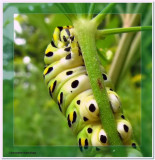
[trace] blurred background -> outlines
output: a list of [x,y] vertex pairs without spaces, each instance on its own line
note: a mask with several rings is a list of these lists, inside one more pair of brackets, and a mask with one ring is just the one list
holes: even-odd
[[[14,146],[68,146],[77,144],[76,137],[68,127],[66,119],[60,112],[57,106],[50,97],[43,78],[44,62],[44,52],[47,46],[51,41],[54,28],[57,26],[71,25],[71,23],[64,14],[48,14],[50,11],[58,13],[59,10],[52,4],[28,4],[24,5],[16,4],[4,4],[4,24],[3,22],[4,33],[3,37],[4,41],[3,65],[4,71],[4,88],[3,90],[5,94],[4,99],[4,103],[6,108],[10,109],[11,102],[13,99],[13,142]],[[133,128],[134,138],[139,145],[143,144],[142,137],[144,138],[144,142],[151,144],[152,140],[151,134],[152,130],[151,131],[152,124],[150,123],[145,124],[148,132],[147,136],[141,134],[142,126],[141,122],[142,112],[144,112],[144,116],[145,122],[151,122],[151,91],[152,85],[150,81],[152,77],[151,73],[152,67],[152,53],[151,49],[152,37],[145,34],[141,36],[142,40],[145,39],[145,43],[141,40],[137,50],[134,62],[121,78],[117,86],[117,92],[121,98],[124,114],[127,117],[131,123]],[[101,62],[105,67],[108,72],[118,47],[121,36],[120,34],[116,35],[112,35],[102,40],[97,40],[97,46]],[[122,16],[118,14],[108,14],[100,28],[115,28],[124,26]],[[115,12],[118,13],[126,13],[127,4],[121,4],[116,7]],[[148,147],[143,147],[143,156],[151,156],[151,145]],[[12,48],[12,40],[10,37],[9,29],[12,22],[14,25],[14,30],[12,30],[14,39]],[[15,12],[13,21],[7,18],[11,10],[13,14]],[[105,4],[102,7],[100,4],[96,5],[95,12],[98,13]],[[145,99],[142,106],[141,102],[141,97],[146,96],[150,97]],[[10,90],[10,86],[13,79],[13,96]],[[73,155],[79,156],[82,154],[78,152]],[[9,49],[13,49],[14,54],[12,55]],[[151,5],[147,4],[147,8],[149,9]],[[145,23],[150,25],[151,21]],[[142,49],[140,44],[144,44]],[[146,55],[141,55],[142,51]],[[144,74],[140,74],[142,70]],[[143,87],[142,93],[141,91],[141,87]],[[6,135],[7,133],[7,125],[6,127]],[[9,119],[9,116],[4,119]],[[142,108],[145,110],[141,110],[141,106]]]

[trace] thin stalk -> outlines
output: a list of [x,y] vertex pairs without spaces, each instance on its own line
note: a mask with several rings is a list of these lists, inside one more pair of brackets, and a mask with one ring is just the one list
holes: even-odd
[[88,15],[88,19],[92,19],[93,13],[95,7],[95,3],[91,3],[89,8]]
[[111,3],[107,5],[97,16],[92,19],[93,23],[96,24],[97,24],[97,26],[103,21],[107,13],[112,10],[115,6],[116,4],[115,3]]
[[124,61],[128,52],[127,52],[129,48],[131,41],[133,37],[133,34],[124,34],[121,39],[119,43],[119,45],[115,54],[111,67],[109,71],[109,75],[112,80],[113,83],[116,88],[117,86],[118,80],[119,78],[120,73],[121,75],[122,68],[124,64]]
[[120,79],[124,76],[126,72],[129,68],[136,60],[140,55],[141,54],[136,54],[136,53],[138,50],[140,45],[141,37],[141,33],[137,33],[137,34],[132,42],[130,49],[127,56],[126,61],[123,68],[122,72],[119,79]]
[[[109,75],[113,82],[115,87],[117,87],[118,83],[119,75],[121,74],[123,67],[123,66],[125,62],[128,51],[130,45],[134,34],[132,33],[124,33],[121,38],[120,43],[119,41],[119,45],[115,54],[114,58],[112,62],[111,67],[109,71]],[[136,14],[135,13],[132,17],[131,21],[129,25],[130,26],[137,25],[139,22],[140,16]]]
[[108,29],[102,30],[98,30],[96,33],[96,38],[98,39],[105,38],[105,36],[113,34],[125,33],[132,32],[145,31],[153,29],[152,28],[152,26],[146,26],[140,27],[142,26],[136,26],[138,27],[134,27],[120,28]]
[[[122,142],[117,132],[115,119],[111,109],[110,106],[104,82],[100,68],[100,66],[98,60],[96,47],[95,38],[95,32],[97,28],[96,24],[91,21],[81,19],[75,22],[74,21],[75,34],[78,40],[81,49],[83,54],[83,56],[90,81],[91,87],[93,91],[93,94],[99,107],[100,113],[100,117],[102,125],[106,132],[108,136],[109,143],[114,146],[117,145],[122,145]],[[121,155],[125,156],[126,155],[125,148],[120,148],[122,149],[118,150],[116,154],[120,151]],[[114,148],[117,150],[117,147]]]

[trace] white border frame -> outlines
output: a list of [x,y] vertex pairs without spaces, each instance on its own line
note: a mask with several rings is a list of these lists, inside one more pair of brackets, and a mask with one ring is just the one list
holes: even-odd
[[120,159],[154,159],[154,135],[155,131],[154,126],[154,107],[153,107],[155,103],[154,102],[155,97],[154,92],[154,81],[155,83],[154,75],[155,63],[154,65],[155,58],[154,53],[155,55],[155,48],[153,44],[155,43],[155,23],[154,21],[155,17],[154,12],[155,14],[155,4],[154,0],[75,0],[74,3],[93,3],[91,2],[98,3],[113,3],[111,2],[118,3],[150,3],[154,4],[152,6],[152,42],[152,141],[153,139],[152,148],[152,157],[141,157],[133,158],[125,157],[127,158],[117,157],[112,157],[114,158],[108,157],[105,158],[101,157],[60,157],[62,158],[56,157],[3,157],[3,7],[3,3],[51,3],[49,2],[56,3],[73,3],[73,0],[51,0],[53,1],[47,0],[22,0],[22,2],[19,0],[4,0],[0,1],[0,27],[0,43],[0,76],[1,74],[0,83],[0,109],[1,107],[0,116],[0,158],[7,160],[12,159],[19,159],[17,160],[24,159],[57,159],[55,160],[64,159],[71,159],[69,160],[76,159]]

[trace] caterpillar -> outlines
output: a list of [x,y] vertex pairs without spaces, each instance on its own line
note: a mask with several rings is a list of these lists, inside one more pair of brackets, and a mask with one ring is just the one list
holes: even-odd
[[[56,27],[53,34],[53,39],[50,44],[46,48],[44,57],[45,67],[43,74],[44,79],[47,86],[48,86],[49,94],[58,105],[59,109],[66,118],[68,123],[68,125],[77,136],[77,142],[79,145],[81,151],[89,151],[89,146],[96,146],[96,150],[100,150],[100,147],[109,145],[108,137],[103,127],[102,127],[99,115],[99,108],[94,97],[90,84],[89,79],[82,55],[82,53],[77,40],[74,33],[74,28],[71,26],[64,26],[62,27]],[[132,128],[129,122],[122,113],[122,109],[120,99],[117,93],[113,89],[112,84],[110,79],[106,73],[103,67],[101,67],[102,75],[104,80],[109,101],[112,110],[116,121],[118,134],[120,137],[124,145],[131,145],[134,149],[138,145],[130,139],[132,139]]]

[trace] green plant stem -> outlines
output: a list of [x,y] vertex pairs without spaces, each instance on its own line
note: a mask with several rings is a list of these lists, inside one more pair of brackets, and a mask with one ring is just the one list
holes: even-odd
[[93,15],[93,12],[95,7],[95,3],[91,3],[90,6],[88,13],[88,19],[91,19]]
[[137,33],[137,34],[131,44],[131,46],[126,59],[126,63],[125,63],[121,74],[119,79],[123,78],[126,72],[129,68],[136,60],[138,57],[139,59],[140,54],[136,54],[137,51],[138,53],[138,51],[140,47],[139,48],[141,39],[141,33]]
[[[117,87],[119,83],[118,83],[119,81],[118,80],[123,68],[123,66],[125,62],[128,52],[129,47],[131,43],[132,39],[134,35],[133,33],[124,33],[121,38],[119,44],[119,45],[116,52],[110,68],[109,73],[108,73],[113,82],[113,83],[116,89]],[[131,18],[131,22],[128,24],[125,25],[127,26],[134,26],[138,24],[140,20],[140,16],[138,14],[134,14]]]
[[145,31],[153,29],[152,28],[152,26],[146,26],[140,27],[142,26],[136,26],[138,27],[134,27],[120,28],[108,29],[102,30],[98,30],[96,33],[96,38],[98,39],[105,38],[105,36],[113,34],[125,33],[132,32]]
[[[121,141],[117,132],[115,119],[111,109],[110,106],[104,82],[100,68],[100,66],[98,60],[96,47],[95,40],[95,33],[97,29],[97,24],[92,21],[87,20],[83,19],[79,19],[79,20],[74,22],[75,34],[77,38],[82,51],[85,64],[88,74],[90,81],[91,87],[93,91],[94,96],[99,107],[100,113],[100,117],[102,125],[106,132],[108,136],[108,138],[110,145],[122,145],[122,141]],[[124,147],[120,150],[124,157],[126,155],[125,152],[126,154]],[[117,153],[121,152],[117,151]]]
[[110,76],[115,87],[116,90],[117,86],[120,73],[121,75],[122,68],[124,64],[124,63],[127,53],[128,50],[132,39],[133,38],[133,34],[124,34],[121,39],[119,43],[119,45],[115,54],[111,67],[109,71],[109,76]]
[[92,19],[93,23],[97,25],[98,26],[103,20],[108,12],[112,10],[115,6],[116,4],[115,3],[111,3],[107,5],[97,16]]

